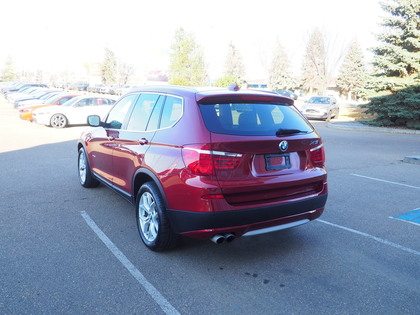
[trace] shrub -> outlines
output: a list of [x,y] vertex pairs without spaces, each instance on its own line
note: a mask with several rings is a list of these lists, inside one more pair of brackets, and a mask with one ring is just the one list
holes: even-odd
[[403,126],[416,129],[420,129],[420,85],[410,87],[400,90],[392,94],[371,98],[369,103],[361,107],[366,109],[365,114],[374,114],[375,116],[374,122],[378,125],[387,126]]

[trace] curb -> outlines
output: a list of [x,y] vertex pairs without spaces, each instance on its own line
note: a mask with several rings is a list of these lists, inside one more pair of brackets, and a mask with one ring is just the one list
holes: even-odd
[[406,156],[403,161],[405,163],[420,165],[420,156]]
[[352,121],[338,122],[328,122],[326,127],[344,130],[350,130],[368,132],[380,132],[384,133],[405,134],[413,134],[420,135],[420,130],[399,129],[393,128],[377,127],[373,127],[364,125],[359,122]]

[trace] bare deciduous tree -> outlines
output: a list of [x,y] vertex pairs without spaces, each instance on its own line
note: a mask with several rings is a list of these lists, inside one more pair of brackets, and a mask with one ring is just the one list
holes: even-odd
[[306,48],[302,68],[302,80],[303,88],[310,94],[324,94],[329,84],[331,84],[338,67],[345,53],[345,45],[341,44],[338,36],[326,36],[319,28],[315,28],[305,43]]

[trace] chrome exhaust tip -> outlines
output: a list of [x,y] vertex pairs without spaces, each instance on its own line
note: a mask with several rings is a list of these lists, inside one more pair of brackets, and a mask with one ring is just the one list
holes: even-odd
[[222,244],[225,240],[225,236],[221,234],[217,234],[213,236],[209,239],[216,244]]
[[232,233],[226,233],[228,234],[224,234],[225,240],[228,243],[232,242],[235,239],[235,235]]

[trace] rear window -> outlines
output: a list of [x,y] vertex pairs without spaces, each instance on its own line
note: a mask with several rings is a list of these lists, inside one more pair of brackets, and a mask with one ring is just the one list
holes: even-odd
[[214,133],[234,135],[257,136],[261,136],[276,135],[276,132],[281,129],[288,130],[299,130],[295,133],[311,133],[313,129],[301,116],[298,112],[295,107],[286,105],[257,103],[226,103],[224,104],[218,104],[200,105],[200,109],[206,126],[209,131]]

